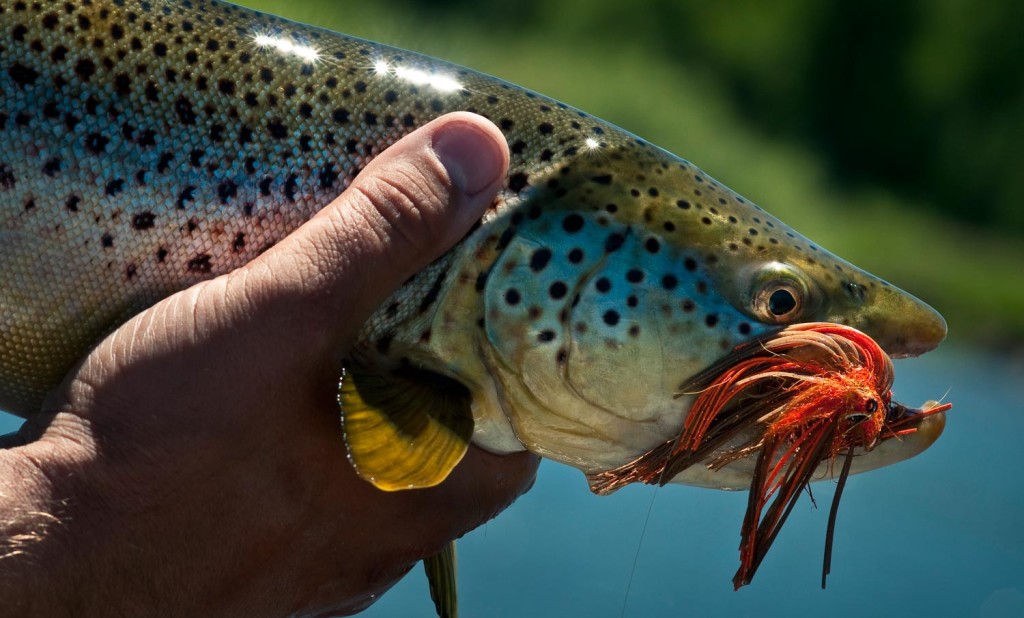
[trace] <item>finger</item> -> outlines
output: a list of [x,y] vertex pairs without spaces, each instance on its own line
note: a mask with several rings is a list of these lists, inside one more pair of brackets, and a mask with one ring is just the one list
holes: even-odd
[[339,198],[274,248],[230,277],[227,293],[248,300],[246,315],[255,320],[264,320],[261,309],[286,318],[281,329],[265,329],[293,345],[296,337],[310,338],[310,345],[324,344],[325,332],[338,334],[330,344],[337,347],[337,340],[352,336],[360,324],[407,278],[430,263],[462,237],[492,202],[508,168],[508,150],[503,136],[493,124],[474,114],[456,113],[439,118],[397,142],[371,162]]
[[451,519],[451,530],[441,530],[439,538],[445,539],[459,537],[494,517],[533,486],[540,461],[538,456],[528,451],[502,455],[495,454],[472,445],[465,457],[453,471],[451,477],[440,488],[446,499],[436,499],[437,503],[448,505],[461,503],[461,508],[457,509],[457,516]]

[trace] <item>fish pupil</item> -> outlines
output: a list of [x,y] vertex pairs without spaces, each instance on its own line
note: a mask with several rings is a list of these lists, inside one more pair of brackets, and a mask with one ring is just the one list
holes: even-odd
[[769,298],[768,307],[769,311],[775,316],[783,316],[788,314],[796,308],[797,302],[794,296],[789,290],[783,289],[773,291]]

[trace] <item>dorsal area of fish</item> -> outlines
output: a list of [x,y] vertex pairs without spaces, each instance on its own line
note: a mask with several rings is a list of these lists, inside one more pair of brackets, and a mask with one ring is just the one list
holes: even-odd
[[[450,354],[471,354],[470,341],[531,337],[557,361],[570,327],[570,314],[610,351],[633,338],[654,349],[653,330],[630,331],[630,311],[667,312],[692,349],[719,351],[770,326],[751,305],[751,281],[770,263],[801,271],[816,297],[802,319],[837,319],[887,337],[899,320],[921,324],[930,310],[910,297],[824,252],[770,216],[715,183],[690,164],[585,113],[487,76],[409,52],[305,26],[216,1],[142,2],[132,0],[0,1],[0,236],[0,406],[23,415],[37,410],[44,396],[97,339],[136,312],[179,289],[236,268],[276,243],[340,193],[371,159],[404,135],[443,113],[463,109],[488,117],[505,133],[512,154],[504,191],[473,235],[411,281],[380,309],[364,332],[366,346],[386,356],[392,348],[423,358],[452,376],[484,370],[481,361],[453,362]],[[654,292],[591,299],[584,286],[598,283],[595,272],[623,267],[627,280],[612,282],[617,292],[640,268],[644,285],[662,295],[669,308],[641,302]],[[935,345],[932,338],[889,339],[911,352]],[[510,342],[489,352],[498,360],[518,353]],[[609,256],[616,237],[623,238],[619,257]],[[625,330],[615,330],[609,311],[616,311]],[[689,354],[684,362],[697,367],[702,356]]]

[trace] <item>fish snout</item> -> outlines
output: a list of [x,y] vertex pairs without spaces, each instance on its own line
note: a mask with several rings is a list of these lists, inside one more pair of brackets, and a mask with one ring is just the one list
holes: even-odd
[[870,335],[890,357],[899,358],[918,356],[934,349],[945,339],[947,332],[946,321],[935,309],[913,296],[897,288],[886,287],[879,290],[875,300],[865,307],[853,321],[847,323]]

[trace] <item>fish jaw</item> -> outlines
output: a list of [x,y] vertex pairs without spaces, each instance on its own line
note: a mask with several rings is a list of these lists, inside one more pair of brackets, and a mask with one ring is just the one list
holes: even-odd
[[945,320],[937,311],[911,294],[878,280],[880,285],[871,293],[871,298],[860,300],[860,291],[849,292],[844,296],[837,293],[831,297],[843,299],[833,307],[837,318],[828,321],[847,320],[842,322],[868,334],[893,358],[903,358],[921,355],[936,348],[946,338],[947,328]]
[[[936,402],[928,402],[918,409],[908,409],[897,404],[911,420],[905,421],[901,427],[909,432],[883,438],[870,449],[856,448],[850,474],[857,474],[874,470],[913,458],[928,449],[941,435],[945,427],[946,412],[924,413],[936,406]],[[669,483],[725,490],[749,490],[756,463],[757,452],[749,456],[732,462],[720,468],[712,469],[703,463],[691,467],[674,476]],[[839,472],[835,461],[825,461],[817,467],[813,481],[831,480]],[[737,445],[747,438],[735,441]]]

